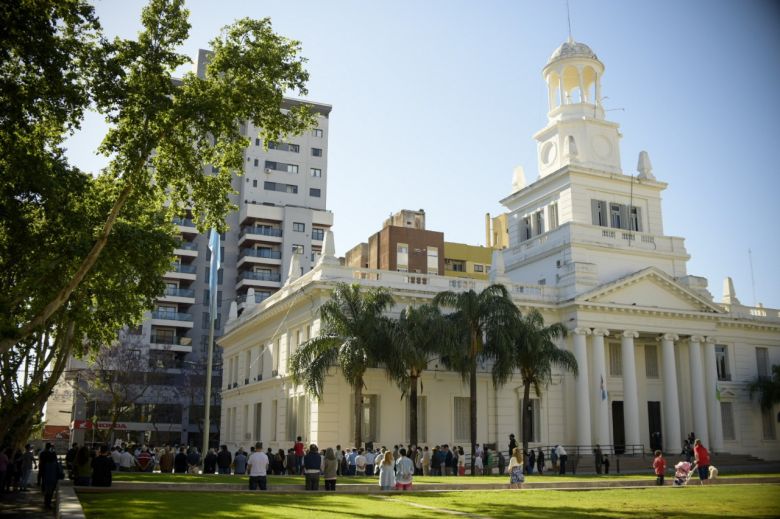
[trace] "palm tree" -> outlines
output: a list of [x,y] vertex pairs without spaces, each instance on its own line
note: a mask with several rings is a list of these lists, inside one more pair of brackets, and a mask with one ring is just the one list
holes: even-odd
[[445,359],[449,367],[459,372],[465,381],[468,380],[470,392],[470,431],[471,453],[471,473],[474,474],[474,463],[476,452],[477,430],[477,392],[476,373],[478,363],[482,360],[492,359],[501,364],[501,359],[496,358],[499,353],[507,349],[506,345],[510,338],[508,331],[512,328],[511,324],[518,318],[518,311],[504,286],[499,284],[489,286],[478,294],[474,290],[458,293],[448,291],[437,294],[434,298],[434,306],[454,308],[454,313],[447,315],[455,329],[457,337],[452,349]]
[[764,411],[768,411],[772,409],[773,405],[780,402],[780,365],[772,365],[772,377],[760,376],[749,382],[747,386],[751,400],[755,394],[758,394],[760,407]]
[[435,306],[425,304],[418,307],[409,307],[403,310],[398,319],[393,321],[391,331],[391,347],[384,361],[388,374],[398,385],[403,395],[409,395],[409,436],[411,445],[417,445],[418,441],[418,384],[419,379],[431,360],[441,357],[447,336],[452,329]]
[[512,331],[514,336],[510,351],[506,355],[510,362],[494,364],[493,379],[503,383],[517,371],[521,375],[523,387],[522,415],[522,438],[523,452],[527,451],[530,435],[530,427],[533,416],[530,408],[530,391],[532,386],[537,397],[541,396],[542,388],[548,386],[552,378],[552,368],[555,366],[578,376],[578,365],[575,357],[571,352],[557,347],[555,339],[566,336],[567,330],[560,322],[545,326],[543,317],[539,311],[534,309],[519,319]]
[[387,342],[388,320],[382,315],[395,301],[385,288],[374,288],[362,293],[359,284],[338,283],[330,299],[320,307],[321,327],[319,336],[303,343],[291,358],[290,366],[293,383],[302,384],[307,392],[318,399],[322,398],[325,380],[331,367],[337,366],[353,390],[355,425],[354,434],[356,447],[362,446],[362,415],[364,376],[367,369],[376,365]]

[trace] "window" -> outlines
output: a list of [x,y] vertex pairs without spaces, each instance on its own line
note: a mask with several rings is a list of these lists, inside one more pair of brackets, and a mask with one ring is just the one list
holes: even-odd
[[648,344],[644,346],[645,356],[645,370],[647,378],[659,378],[658,366],[657,346],[654,344]]
[[[529,442],[541,442],[541,436],[540,403],[539,399],[529,399],[529,405],[531,414]],[[520,417],[519,431],[523,431],[523,421],[526,417],[526,414],[522,412],[522,399],[520,402],[520,407],[519,411]]]
[[255,441],[262,441],[262,403],[256,403],[254,413],[255,411],[254,437]]
[[520,237],[520,241],[526,241],[532,237],[532,231],[531,220],[530,216],[527,216],[522,219],[521,224]]
[[299,152],[299,145],[281,142],[268,141],[268,148],[276,150],[287,151],[297,153]]
[[429,246],[427,249],[427,272],[430,274],[438,274],[438,248]]
[[545,232],[544,225],[544,215],[543,211],[537,211],[533,216],[533,235],[537,235],[541,234]]
[[255,140],[255,146],[260,146],[260,140],[261,139],[257,138]]
[[294,185],[274,182],[264,181],[264,190],[273,191],[284,192],[294,194],[298,194],[298,186]]
[[641,224],[640,213],[640,209],[637,207],[630,207],[630,217],[629,228],[630,230],[639,232],[642,231]]
[[253,163],[255,168],[259,166],[259,159],[255,158]]
[[319,137],[319,138],[323,137],[324,132],[323,131],[322,129],[317,128],[312,130],[312,135],[315,137]]
[[468,443],[470,440],[470,425],[471,421],[470,416],[470,397],[454,397],[454,442],[464,442]]
[[277,441],[277,432],[278,410],[278,400],[273,400],[271,407],[271,418],[270,422],[271,428],[271,441]]
[[[427,397],[418,395],[417,400],[417,436],[418,444],[422,444],[423,442],[427,442]],[[407,421],[409,420],[410,412],[410,401],[407,396],[406,403],[406,407],[405,416]],[[409,427],[408,422],[407,425],[404,429],[408,435]],[[408,436],[406,437],[407,442],[410,440]]]
[[728,363],[727,346],[723,345],[715,345],[715,352],[718,380],[725,381],[731,380],[730,373],[728,367]]
[[310,171],[311,177],[315,177],[318,178],[322,177],[322,170],[319,168],[310,168]]
[[610,376],[622,376],[622,354],[621,345],[616,343],[610,343],[609,348],[609,354]]
[[289,397],[287,400],[287,418],[286,422],[287,428],[287,441],[295,441],[299,435],[306,441],[309,422],[309,398],[302,396]]
[[549,230],[555,229],[559,226],[558,215],[558,203],[556,202],[551,204],[550,204],[548,208],[548,212]]
[[295,153],[299,153],[300,146],[296,144],[288,144],[288,151]]
[[766,410],[762,410],[762,436],[763,440],[776,440],[776,432],[774,419],[774,415],[773,410],[770,409]]
[[[210,304],[210,289],[206,288],[208,289],[204,289],[203,296],[203,304],[207,306]],[[217,306],[220,307],[222,306],[222,294],[223,294],[222,290],[218,290],[217,295]]]
[[465,262],[459,260],[445,259],[445,270],[449,270],[455,272],[465,272]]
[[[275,342],[273,347],[272,366],[272,376],[277,376],[279,367],[280,347],[280,339],[277,338]],[[275,422],[275,418],[272,422]]]
[[268,170],[278,171],[297,174],[299,172],[298,165],[292,164],[283,163],[272,161],[265,160],[265,169]]
[[734,422],[732,402],[721,402],[721,412],[722,424],[723,440],[730,441],[736,440]]
[[304,246],[300,244],[293,244],[292,247],[292,251],[294,255],[296,253],[304,255]]
[[257,188],[258,187],[258,183],[257,179],[253,179],[252,182],[252,186],[253,188]]
[[610,226],[613,228],[621,228],[624,221],[623,214],[623,206],[614,203],[610,205]]
[[305,232],[305,224],[303,223],[297,222],[293,222],[293,231],[298,232]]
[[593,225],[596,225],[606,227],[608,226],[606,213],[607,209],[607,205],[605,201],[591,200],[592,214],[592,221]]
[[363,440],[365,442],[374,442],[379,440],[378,431],[379,433],[379,395],[367,395],[363,394],[363,402],[361,415]]
[[320,148],[311,148],[311,152],[312,156],[317,157],[321,157],[322,155],[322,149]]
[[769,364],[768,349],[763,347],[756,347],[757,375],[760,377],[769,377]]
[[311,238],[314,240],[320,241],[324,240],[324,234],[325,230],[320,228],[312,228]]
[[317,197],[317,198],[321,197],[321,189],[317,188],[310,188],[309,191],[310,196],[313,197]]
[[482,273],[484,272],[484,268],[483,265],[479,264],[474,264],[473,268],[475,273]]
[[403,268],[404,270],[408,269],[408,244],[402,243],[398,243],[396,251],[396,264],[399,271]]

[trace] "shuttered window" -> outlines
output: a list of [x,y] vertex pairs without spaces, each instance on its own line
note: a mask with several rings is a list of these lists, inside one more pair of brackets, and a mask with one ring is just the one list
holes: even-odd
[[721,402],[721,412],[722,422],[723,440],[731,441],[736,440],[734,422],[732,402]]
[[469,397],[454,397],[454,442],[470,442],[470,401]]
[[658,369],[658,361],[657,346],[654,344],[649,344],[644,346],[645,356],[645,369],[647,378],[658,378],[659,374]]
[[616,343],[610,343],[609,348],[609,354],[610,376],[622,376],[622,354],[621,345]]
[[760,377],[769,377],[769,365],[768,348],[758,347],[756,349],[757,375]]
[[607,204],[605,201],[595,200],[591,200],[592,211],[593,225],[608,227],[607,210]]

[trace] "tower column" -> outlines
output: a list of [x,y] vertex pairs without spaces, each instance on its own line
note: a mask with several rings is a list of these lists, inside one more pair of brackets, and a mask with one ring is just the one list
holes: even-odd
[[637,381],[635,363],[635,350],[634,339],[638,337],[638,333],[635,331],[627,330],[622,333],[621,344],[624,396],[625,438],[627,444],[635,445],[640,443],[639,415]]
[[708,426],[710,445],[704,445],[715,451],[722,451],[723,447],[722,428],[722,423],[720,407],[717,397],[717,369],[715,355],[715,345],[716,339],[711,337],[707,337],[703,346],[704,352],[705,397],[707,404]]
[[700,336],[691,336],[689,341],[690,378],[691,382],[692,404],[694,423],[694,432],[697,438],[701,439],[705,446],[710,446],[709,440],[704,383],[705,385],[702,361],[701,348],[701,342],[705,339]]
[[677,383],[675,352],[674,346],[679,337],[674,334],[668,333],[657,338],[661,342],[662,350],[663,376],[663,390],[664,400],[663,404],[664,416],[664,431],[666,451],[672,452],[682,447],[681,441],[682,435],[680,420],[679,399]]
[[604,337],[609,335],[609,331],[605,329],[597,329],[592,330],[592,353],[594,377],[598,377],[598,385],[594,409],[596,443],[603,445],[607,445],[611,444],[609,426],[609,401],[607,391],[606,357]]
[[591,444],[591,434],[589,390],[588,362],[587,351],[587,337],[590,333],[590,329],[586,328],[575,328],[573,337],[574,353],[578,366],[578,375],[575,382],[576,397],[577,437],[577,445],[587,446]]

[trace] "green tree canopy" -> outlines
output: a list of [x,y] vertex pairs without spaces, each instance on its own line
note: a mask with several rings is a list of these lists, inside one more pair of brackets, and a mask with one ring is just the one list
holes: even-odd
[[747,387],[751,399],[757,396],[761,409],[765,411],[770,411],[774,404],[780,403],[780,365],[772,365],[772,377],[763,376],[757,377],[749,383]]

